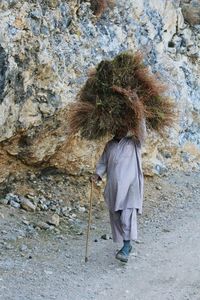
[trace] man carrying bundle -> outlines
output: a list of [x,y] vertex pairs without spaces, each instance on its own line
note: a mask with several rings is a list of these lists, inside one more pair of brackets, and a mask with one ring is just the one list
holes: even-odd
[[107,182],[104,193],[104,198],[109,210],[110,219],[113,241],[116,242],[123,242],[123,246],[120,251],[117,251],[116,258],[123,262],[127,262],[129,254],[132,248],[131,244],[131,240],[137,240],[137,212],[141,214],[142,212],[143,188],[143,179],[141,163],[141,144],[132,137],[127,137],[127,130],[122,128],[116,132],[114,138],[107,143],[100,159],[96,167],[96,174],[90,178],[95,182],[102,179],[105,173],[107,176]]
[[[131,241],[137,238],[137,219],[136,212],[141,213],[142,209],[143,187],[143,179],[141,165],[141,156],[140,151],[141,143],[144,139],[144,132],[143,119],[146,122],[148,129],[164,136],[167,128],[171,127],[176,119],[175,106],[169,97],[165,94],[166,90],[166,86],[159,80],[157,75],[151,73],[149,68],[144,63],[141,53],[122,52],[111,60],[106,60],[99,63],[95,70],[90,76],[78,95],[78,101],[72,104],[69,114],[69,121],[71,134],[73,135],[79,132],[80,136],[88,140],[97,140],[109,134],[115,135],[113,139],[107,143],[96,169],[96,174],[91,177],[93,181],[100,180],[105,173],[107,174],[107,183],[104,194],[105,200],[109,208],[112,232],[114,241],[125,241],[122,249],[117,253],[116,258],[126,262],[128,261],[128,256],[131,250]],[[128,137],[126,132],[131,132],[132,136]]]

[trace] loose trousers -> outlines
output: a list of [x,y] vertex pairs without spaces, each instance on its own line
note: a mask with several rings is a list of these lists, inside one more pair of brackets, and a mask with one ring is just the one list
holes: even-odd
[[112,234],[113,240],[115,242],[121,242],[124,240],[136,240],[137,238],[137,214],[136,209],[132,208],[130,209],[121,210],[114,212],[109,211]]

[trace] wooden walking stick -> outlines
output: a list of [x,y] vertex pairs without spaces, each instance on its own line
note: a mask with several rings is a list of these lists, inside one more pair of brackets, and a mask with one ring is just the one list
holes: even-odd
[[93,189],[93,180],[91,180],[91,188],[90,193],[90,197],[89,201],[90,199],[89,213],[88,224],[87,231],[86,246],[85,258],[85,262],[89,261],[88,260],[88,249],[89,239],[90,227],[91,223],[92,209],[92,205]]

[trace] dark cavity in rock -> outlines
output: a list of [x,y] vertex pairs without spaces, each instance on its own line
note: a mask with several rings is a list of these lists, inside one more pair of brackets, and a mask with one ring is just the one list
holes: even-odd
[[2,103],[3,102],[5,86],[6,78],[7,65],[8,63],[7,59],[7,55],[5,51],[1,45],[0,46],[0,103]]

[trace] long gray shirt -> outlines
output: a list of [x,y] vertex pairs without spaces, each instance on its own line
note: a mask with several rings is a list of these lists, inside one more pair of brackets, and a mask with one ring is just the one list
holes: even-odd
[[102,155],[96,167],[96,173],[102,178],[105,173],[107,176],[107,183],[104,192],[104,197],[108,207],[112,212],[129,208],[137,208],[139,213],[142,213],[143,191],[143,177],[141,163],[141,149],[140,145],[136,143],[133,139],[128,137],[123,137],[119,142],[114,139],[110,140],[106,145]]

